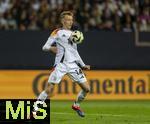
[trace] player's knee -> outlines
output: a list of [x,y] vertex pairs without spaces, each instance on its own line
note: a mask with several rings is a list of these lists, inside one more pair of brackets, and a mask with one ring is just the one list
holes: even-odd
[[45,91],[48,95],[50,94],[50,90],[46,88]]
[[87,87],[85,90],[86,93],[89,93],[90,91],[90,87]]
[[86,92],[89,93],[90,92],[90,88],[88,87]]
[[52,94],[54,89],[54,85],[52,84],[48,84],[46,88],[45,87],[45,92],[50,95],[51,94]]

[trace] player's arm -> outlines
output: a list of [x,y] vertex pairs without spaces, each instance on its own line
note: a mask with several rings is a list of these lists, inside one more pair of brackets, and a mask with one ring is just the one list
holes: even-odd
[[86,70],[90,70],[90,65],[85,65],[85,64],[81,58],[77,50],[76,53],[76,54],[78,58],[77,63],[80,64],[81,68]]
[[50,51],[54,53],[57,53],[57,49],[56,46],[53,46],[54,42],[55,44],[55,39],[54,38],[50,36],[47,41],[42,48],[43,51],[49,52]]
[[58,30],[57,29],[53,31],[45,44],[42,48],[42,50],[47,52],[50,51],[54,53],[57,53],[57,47],[53,45],[56,41],[57,33]]

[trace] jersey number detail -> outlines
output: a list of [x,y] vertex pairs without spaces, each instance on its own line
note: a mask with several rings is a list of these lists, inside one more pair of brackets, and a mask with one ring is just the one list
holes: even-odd
[[75,71],[77,75],[81,75],[80,79],[81,78],[84,78],[83,73],[81,69],[77,70],[75,70]]

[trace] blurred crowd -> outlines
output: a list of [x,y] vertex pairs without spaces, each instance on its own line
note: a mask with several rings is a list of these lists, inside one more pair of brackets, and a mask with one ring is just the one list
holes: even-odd
[[59,27],[59,14],[64,10],[72,10],[75,16],[75,25],[85,31],[92,30],[107,30],[120,32],[119,31],[129,32],[134,31],[135,27],[137,27],[139,31],[150,31],[150,0],[0,0],[0,30],[15,30],[15,29],[24,31],[25,30],[47,30],[51,29],[51,30],[56,28]]

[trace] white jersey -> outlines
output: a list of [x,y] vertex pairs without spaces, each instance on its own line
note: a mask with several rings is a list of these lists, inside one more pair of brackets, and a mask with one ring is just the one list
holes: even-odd
[[45,51],[49,51],[52,45],[52,44],[56,43],[57,47],[57,52],[55,60],[55,64],[53,65],[56,65],[60,63],[64,63],[68,64],[70,63],[74,63],[74,62],[78,64],[82,67],[85,66],[85,65],[80,56],[77,50],[77,44],[76,44],[69,40],[69,38],[71,35],[72,31],[70,30],[60,29],[56,29],[58,30],[54,30],[43,47],[44,52]]

